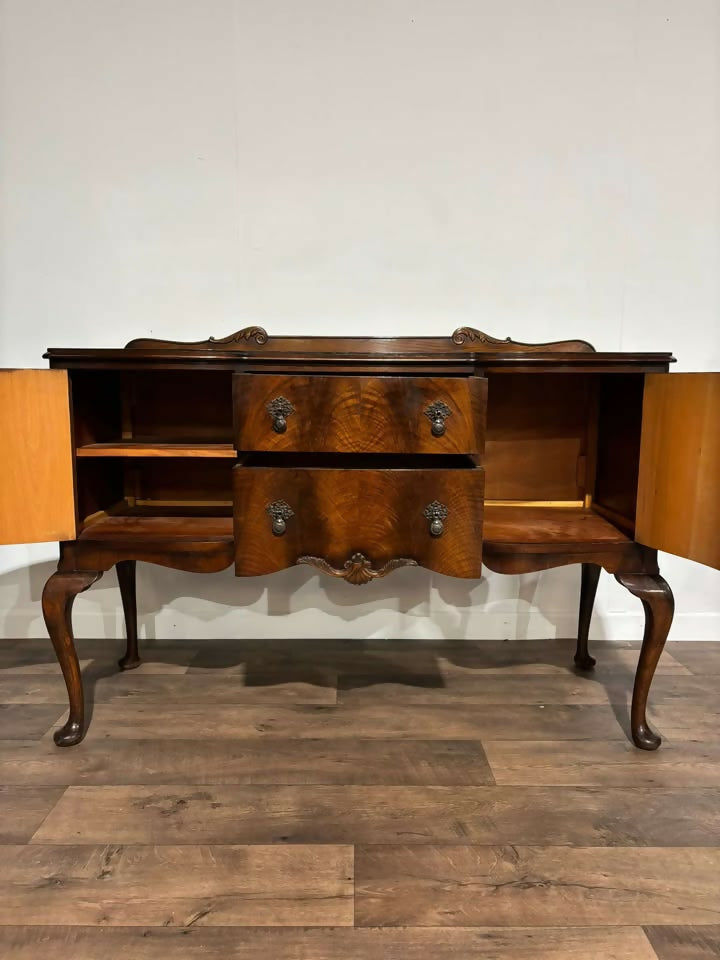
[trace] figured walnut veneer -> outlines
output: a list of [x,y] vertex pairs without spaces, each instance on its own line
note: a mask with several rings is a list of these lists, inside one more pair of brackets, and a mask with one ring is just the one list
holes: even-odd
[[[267,574],[316,557],[314,566],[338,578],[354,555],[361,554],[377,570],[402,559],[391,570],[410,561],[451,576],[473,578],[481,576],[484,473],[481,468],[369,469],[364,467],[344,469],[284,466],[272,467],[237,466],[234,470],[235,535],[236,547],[235,571],[242,576]],[[293,512],[282,535],[276,535],[264,506],[280,499],[287,501]],[[434,536],[423,510],[435,499],[445,504],[448,513],[441,536]],[[368,582],[376,577],[370,576],[357,582]]]
[[[479,377],[345,376],[246,374],[233,378],[237,450],[288,452],[342,453],[474,454],[482,452],[485,426],[487,380]],[[274,429],[272,407],[280,398],[289,406],[282,433]],[[433,432],[432,412],[438,404],[442,405],[443,433],[439,436]]]

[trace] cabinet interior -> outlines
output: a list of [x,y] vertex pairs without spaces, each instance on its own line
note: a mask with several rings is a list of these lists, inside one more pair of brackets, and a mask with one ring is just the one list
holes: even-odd
[[[76,370],[71,372],[71,383],[78,514],[82,526],[109,515],[232,517],[232,468],[239,464],[342,466],[342,458],[332,454],[313,459],[297,454],[265,454],[239,458],[233,444],[232,370]],[[532,537],[533,525],[547,536],[548,510],[561,537],[574,538],[573,525],[589,512],[605,520],[621,539],[634,532],[644,377],[643,373],[488,373],[488,401],[484,459],[486,535]],[[474,467],[472,458],[438,458],[435,466]],[[381,467],[382,454],[355,458],[352,465]],[[422,466],[432,467],[433,455],[423,456]],[[404,457],[401,466],[409,468],[412,458]],[[387,456],[387,469],[395,466]]]

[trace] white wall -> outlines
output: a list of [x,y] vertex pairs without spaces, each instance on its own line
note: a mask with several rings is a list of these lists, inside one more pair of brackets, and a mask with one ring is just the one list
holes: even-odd
[[[38,366],[45,346],[118,346],[139,334],[196,339],[259,322],[273,333],[444,334],[465,323],[522,340],[585,337],[604,350],[674,350],[681,369],[720,369],[720,115],[719,106],[720,4],[713,0],[267,0],[5,0],[2,39],[2,270],[0,364]],[[420,571],[403,571],[361,592],[297,568],[262,580],[236,581],[230,573],[203,578],[143,566],[138,590],[143,629],[148,635],[519,636],[572,635],[576,613],[578,568],[516,578],[493,576],[474,586]],[[4,548],[0,554],[0,635],[41,635],[39,596],[56,547]],[[677,596],[674,638],[720,637],[720,573],[665,557],[661,565]],[[640,635],[639,604],[605,575],[601,582],[594,634],[622,639]],[[115,576],[110,574],[75,604],[78,634],[113,634],[120,629]]]

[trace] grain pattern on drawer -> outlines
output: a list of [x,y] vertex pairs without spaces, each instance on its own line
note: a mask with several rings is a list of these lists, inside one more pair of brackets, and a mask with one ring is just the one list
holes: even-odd
[[362,583],[410,562],[454,577],[477,578],[481,573],[482,530],[484,475],[482,468],[450,469],[342,469],[307,467],[262,467],[238,466],[233,469],[236,558],[237,576],[263,575],[303,562],[354,583]]
[[312,376],[269,374],[239,374],[234,377],[234,410],[237,448],[244,451],[317,452],[479,454],[483,451],[487,381],[480,377],[437,378],[396,376],[378,377],[346,376]]

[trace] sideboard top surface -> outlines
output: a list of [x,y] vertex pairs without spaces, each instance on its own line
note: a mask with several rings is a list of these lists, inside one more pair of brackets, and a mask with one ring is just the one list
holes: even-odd
[[143,338],[133,340],[122,349],[49,348],[45,356],[53,367],[77,367],[132,368],[188,366],[237,369],[245,366],[293,369],[302,366],[387,369],[397,372],[398,368],[414,369],[430,365],[448,373],[467,374],[476,369],[504,371],[515,370],[533,371],[542,369],[588,371],[626,369],[664,371],[674,359],[670,353],[598,352],[585,340],[569,340],[534,344],[495,338],[473,328],[459,328],[450,337],[381,337],[269,336],[262,327],[247,327],[227,337],[188,342]]

